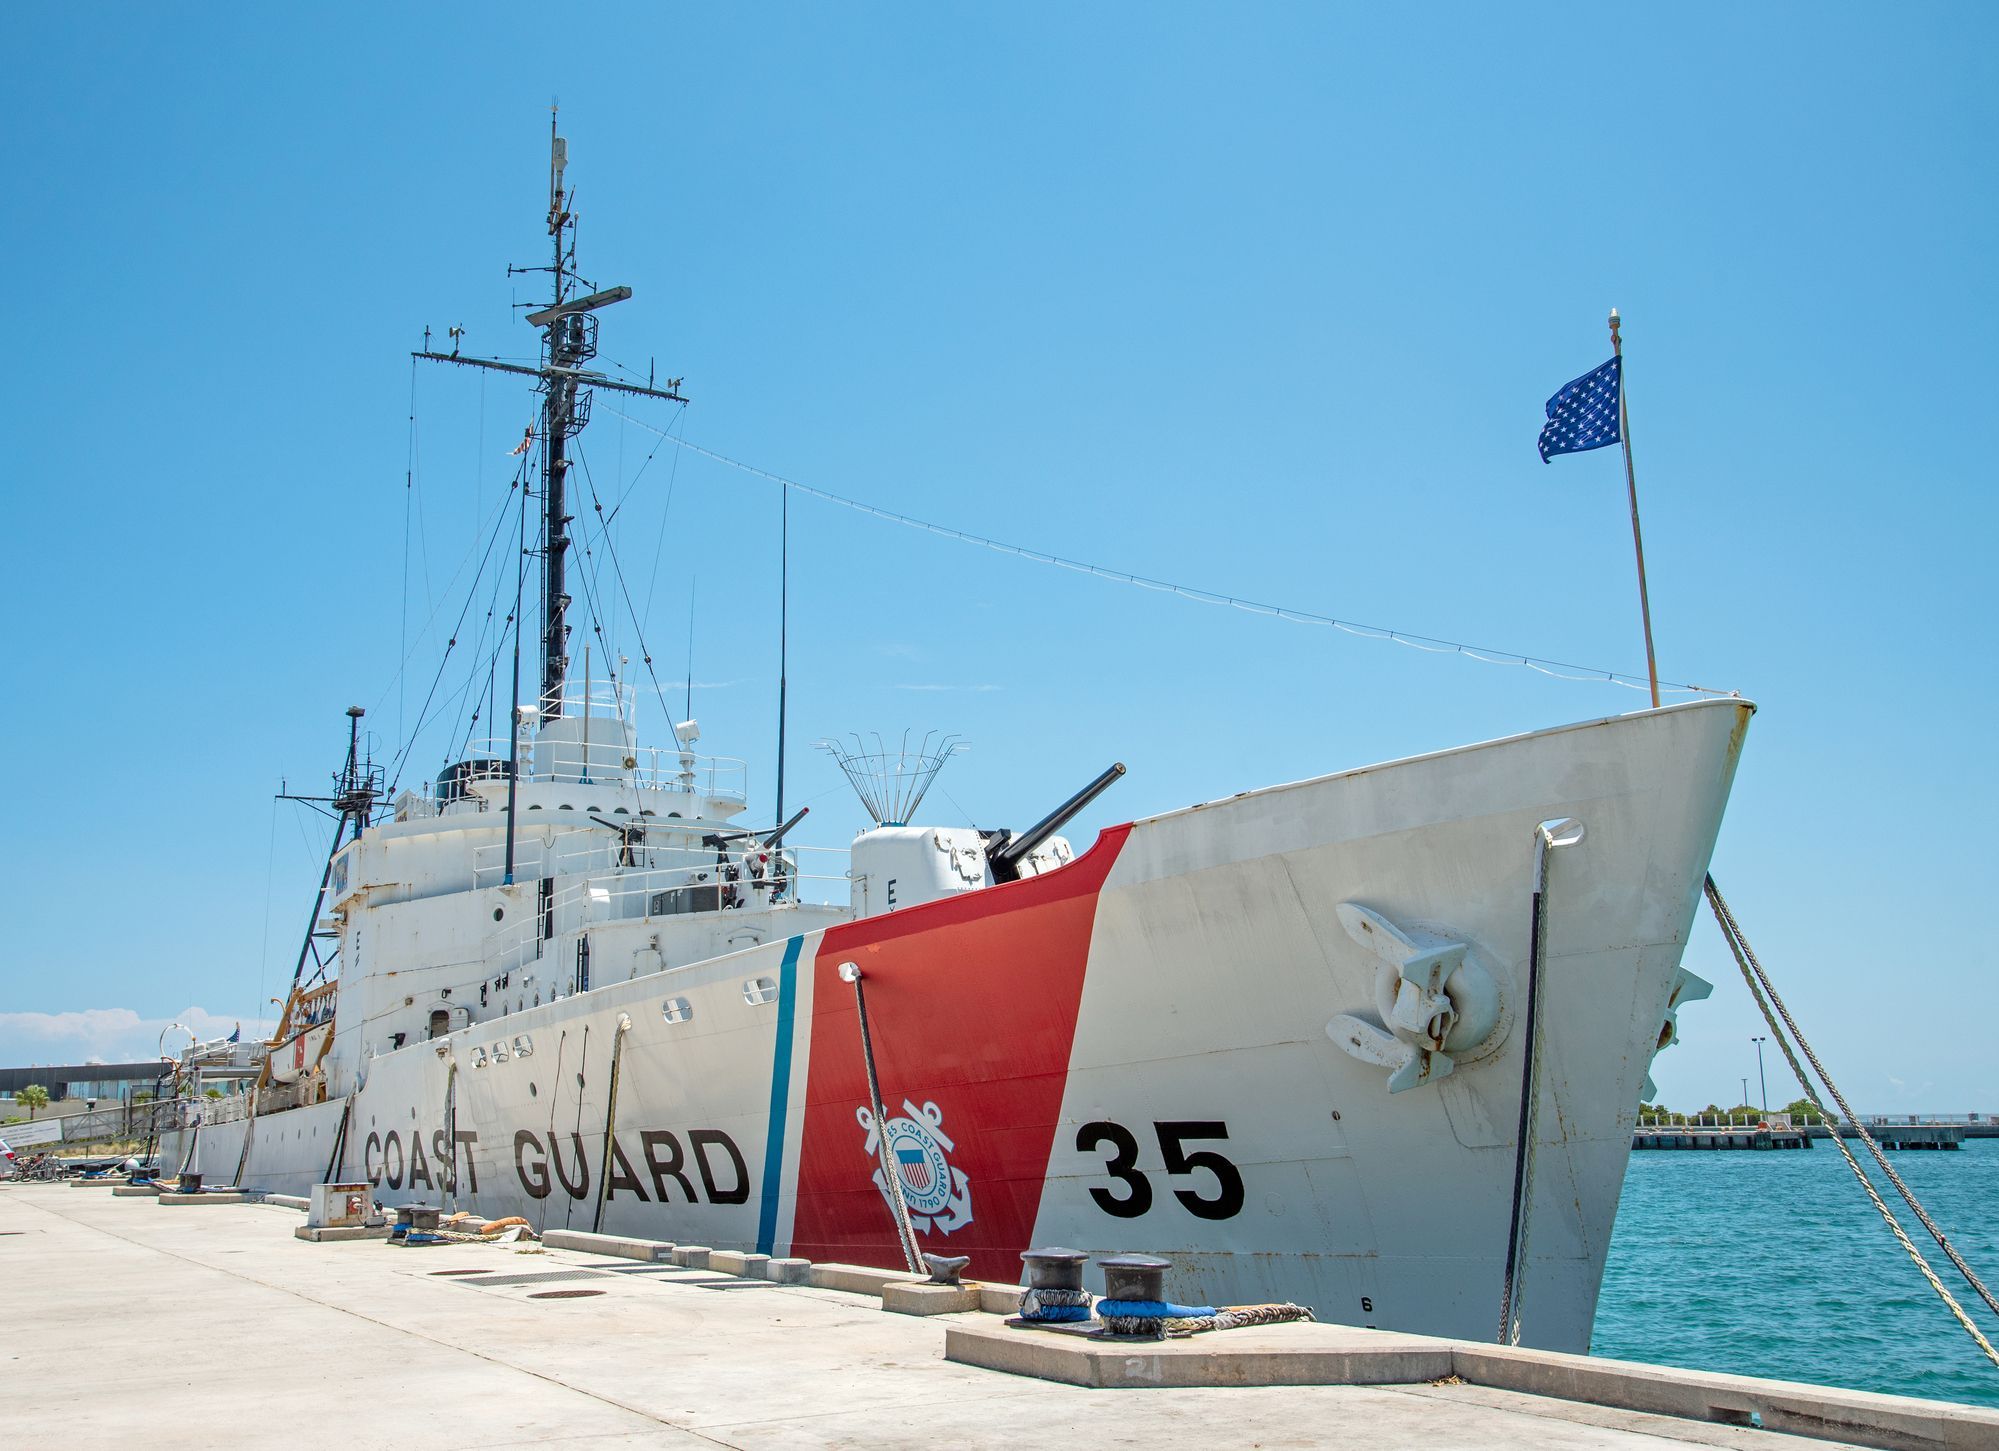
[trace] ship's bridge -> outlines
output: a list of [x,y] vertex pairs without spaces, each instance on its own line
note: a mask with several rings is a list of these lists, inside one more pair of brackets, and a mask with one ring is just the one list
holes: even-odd
[[516,805],[521,814],[545,810],[594,812],[606,816],[726,820],[745,809],[748,793],[747,766],[739,759],[695,754],[698,727],[692,720],[673,726],[674,748],[638,746],[635,725],[635,693],[629,685],[599,681],[565,688],[559,713],[535,720],[535,707],[524,708],[518,742],[496,737],[471,741],[461,758],[420,789],[399,794],[393,805],[398,822],[505,809],[518,758],[519,788]]
[[[732,821],[747,808],[747,767],[738,759],[696,755],[699,727],[692,719],[673,726],[673,749],[636,745],[633,691],[624,685],[600,681],[564,690],[561,713],[537,720],[529,707],[519,740],[477,740],[433,782],[395,797],[394,818],[348,848],[333,864],[333,902],[367,885],[374,908],[465,892],[503,892],[477,909],[493,916],[474,955],[499,973],[541,956],[546,942],[566,934],[618,923],[669,922],[694,931],[696,919],[738,920],[800,906],[846,912],[848,853],[783,845]],[[732,942],[719,938],[705,951],[726,951]]]

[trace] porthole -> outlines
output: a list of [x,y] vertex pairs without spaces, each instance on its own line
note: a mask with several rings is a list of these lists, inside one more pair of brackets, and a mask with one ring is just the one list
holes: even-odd
[[691,1002],[683,997],[671,997],[662,1003],[662,1014],[666,1022],[675,1024],[689,1021],[692,1016]]
[[486,1050],[482,1047],[473,1047],[472,1052],[472,1064],[475,1069],[480,1069],[487,1066],[488,1059]]
[[491,1051],[492,1061],[496,1063],[508,1062],[509,1056],[506,1044],[502,1041],[493,1043]]
[[498,922],[504,920],[504,908],[496,906],[493,911],[493,921]]
[[767,976],[748,979],[743,984],[743,994],[745,1002],[751,1005],[767,1004],[776,1001],[778,994],[778,987],[775,980]]
[[532,1055],[534,1051],[531,1036],[525,1034],[516,1036],[513,1042],[514,1053],[517,1057],[524,1058]]

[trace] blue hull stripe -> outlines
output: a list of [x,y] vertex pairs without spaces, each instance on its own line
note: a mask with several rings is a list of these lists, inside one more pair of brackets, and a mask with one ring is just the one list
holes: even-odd
[[757,1250],[758,1254],[773,1254],[781,1186],[793,1046],[796,994],[797,966],[804,938],[795,936],[787,941],[782,957],[769,1116],[762,1177]]

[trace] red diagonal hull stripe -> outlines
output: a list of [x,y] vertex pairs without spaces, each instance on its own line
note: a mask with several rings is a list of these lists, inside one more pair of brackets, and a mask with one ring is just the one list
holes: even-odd
[[1064,1091],[1099,894],[1131,828],[1107,829],[1085,855],[1056,872],[827,930],[816,957],[810,1056],[792,1252],[805,1258],[897,1267],[902,1257],[856,1114],[868,1097],[852,988],[838,979],[838,965],[851,960],[862,966],[885,1112],[893,1120],[906,1101],[939,1109],[951,1167],[969,1177],[973,1222],[950,1234],[918,1231],[926,1250],[972,1256],[972,1276],[1016,1283],[1035,1221]]

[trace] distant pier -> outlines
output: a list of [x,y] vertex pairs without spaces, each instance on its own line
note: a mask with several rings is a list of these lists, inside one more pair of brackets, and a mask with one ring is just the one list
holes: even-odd
[[1724,1150],[1799,1150],[1812,1148],[1810,1132],[1804,1128],[1749,1126],[1726,1127],[1676,1126],[1641,1127],[1634,1135],[1633,1149]]
[[[1775,1150],[1812,1148],[1814,1139],[1828,1138],[1834,1130],[1824,1123],[1796,1125],[1785,1122],[1739,1122],[1650,1123],[1641,1121],[1633,1135],[1633,1150]],[[1994,1136],[1991,1122],[1925,1122],[1912,1119],[1904,1124],[1875,1120],[1865,1126],[1877,1143],[1889,1150],[1960,1150],[1966,1137]],[[1858,1128],[1844,1121],[1837,1126],[1842,1139],[1858,1139]]]

